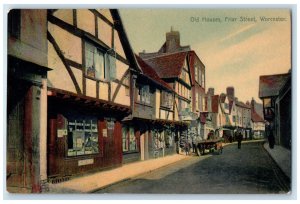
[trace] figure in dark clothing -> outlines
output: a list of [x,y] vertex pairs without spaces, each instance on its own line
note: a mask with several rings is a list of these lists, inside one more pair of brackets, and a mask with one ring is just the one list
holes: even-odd
[[241,144],[243,137],[240,131],[237,136],[238,145],[238,149],[241,149]]
[[185,142],[185,147],[184,147],[186,155],[189,155],[190,147],[190,145],[188,141]]
[[273,131],[271,130],[268,137],[269,145],[270,148],[273,149],[275,144],[275,138],[273,134]]

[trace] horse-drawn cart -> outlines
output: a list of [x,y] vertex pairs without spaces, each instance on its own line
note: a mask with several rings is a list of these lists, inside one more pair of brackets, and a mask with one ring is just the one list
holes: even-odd
[[205,154],[205,150],[209,150],[209,152],[214,152],[215,150],[218,154],[222,154],[223,148],[222,143],[222,139],[220,138],[216,138],[214,139],[210,139],[197,141],[196,144],[196,151],[198,156],[203,155]]

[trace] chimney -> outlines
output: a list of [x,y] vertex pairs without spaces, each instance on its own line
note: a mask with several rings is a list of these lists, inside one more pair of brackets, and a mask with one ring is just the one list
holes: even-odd
[[180,48],[180,33],[177,31],[173,31],[173,27],[171,27],[171,31],[166,33],[166,50],[167,54],[169,52],[173,52],[179,49],[177,48]]
[[256,103],[253,97],[252,96],[251,105],[251,109],[253,113],[255,109],[255,103]]
[[207,94],[211,96],[215,95],[214,94],[214,88],[208,88],[208,90]]
[[235,98],[234,89],[234,87],[227,87],[226,91],[228,98],[233,99]]

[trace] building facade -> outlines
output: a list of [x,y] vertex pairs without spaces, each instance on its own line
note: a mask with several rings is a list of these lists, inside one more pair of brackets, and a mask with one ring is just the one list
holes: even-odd
[[47,59],[47,10],[24,10],[15,9],[8,12],[8,33],[7,86],[7,152],[6,184],[8,192],[29,193],[37,193],[41,191],[43,185],[47,180],[46,158],[47,128],[46,124],[47,118],[47,71],[49,71]]
[[[47,15],[48,21],[47,35],[48,41],[48,64],[53,70],[48,76],[48,155],[47,160],[48,178],[53,182],[58,182],[71,176],[121,165],[123,159],[122,144],[123,118],[130,114],[133,102],[132,85],[133,75],[138,72],[137,64],[123,27],[121,19],[117,10],[101,9],[74,9],[72,10],[49,10]],[[138,152],[137,142],[130,145],[135,147]],[[134,141],[138,141],[138,136],[134,135]]]

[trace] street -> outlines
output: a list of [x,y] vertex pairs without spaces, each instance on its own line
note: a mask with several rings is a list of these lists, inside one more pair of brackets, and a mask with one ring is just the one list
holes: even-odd
[[146,174],[141,175],[135,178],[101,189],[94,193],[136,193],[171,194],[176,194],[180,193],[185,194],[258,194],[281,193],[285,193],[289,191],[290,182],[277,166],[264,149],[261,142],[242,142],[242,146],[240,150],[235,143],[225,146],[221,155],[210,153],[200,157],[193,155],[184,160],[156,170]]

